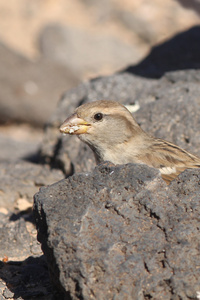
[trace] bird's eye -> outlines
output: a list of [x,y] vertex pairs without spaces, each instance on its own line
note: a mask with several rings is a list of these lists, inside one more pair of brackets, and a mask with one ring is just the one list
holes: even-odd
[[98,121],[99,121],[103,118],[103,114],[101,113],[97,113],[94,115],[94,119]]

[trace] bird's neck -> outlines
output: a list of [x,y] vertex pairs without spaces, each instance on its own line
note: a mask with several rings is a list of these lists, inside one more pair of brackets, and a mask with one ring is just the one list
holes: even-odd
[[148,142],[150,138],[145,132],[142,132],[142,134],[131,137],[123,142],[124,143],[109,144],[105,145],[102,147],[96,146],[89,144],[90,148],[93,150],[97,164],[104,161],[109,161],[115,164],[137,163],[141,163],[140,159],[139,158],[141,154],[141,151],[144,150],[146,144],[148,148]]

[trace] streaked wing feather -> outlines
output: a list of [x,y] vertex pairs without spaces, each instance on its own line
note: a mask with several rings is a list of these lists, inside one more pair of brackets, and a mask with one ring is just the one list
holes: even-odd
[[162,173],[162,171],[160,168],[162,179],[163,177],[163,181],[164,179],[168,185],[172,180],[173,180],[181,173],[185,170],[187,169],[194,168],[200,168],[200,165],[198,166],[199,165],[195,166],[195,165],[192,167],[176,167],[176,172],[174,172],[166,174]]
[[153,152],[157,157],[156,162],[157,160],[157,165],[155,166],[155,160],[154,163],[154,167],[160,168],[159,169],[162,177],[166,182],[168,184],[186,169],[195,168],[200,168],[200,158],[173,144],[163,140],[159,139],[155,139],[155,143],[153,147]]

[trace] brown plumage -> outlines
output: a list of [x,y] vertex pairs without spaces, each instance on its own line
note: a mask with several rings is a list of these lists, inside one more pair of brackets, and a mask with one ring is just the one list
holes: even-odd
[[60,129],[61,132],[67,134],[76,134],[81,140],[89,145],[93,151],[95,155],[97,163],[104,161],[109,161],[115,164],[138,163],[145,164],[151,167],[157,168],[160,170],[162,178],[169,184],[175,177],[186,169],[191,168],[200,168],[200,158],[192,154],[169,142],[159,139],[153,137],[144,132],[141,127],[137,124],[132,115],[124,106],[116,102],[112,101],[101,100],[90,103],[84,104],[77,108],[72,116],[65,120]]

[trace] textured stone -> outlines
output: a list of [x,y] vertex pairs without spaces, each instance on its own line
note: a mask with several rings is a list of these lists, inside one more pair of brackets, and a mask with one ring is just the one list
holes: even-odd
[[51,288],[52,284],[50,282],[46,261],[41,250],[41,245],[37,242],[36,235],[36,231],[32,216],[32,213],[20,214],[9,213],[8,215],[0,214],[0,279],[0,293],[3,300],[8,299],[34,299],[34,297],[42,300],[47,299],[49,300],[53,298],[53,292]]
[[94,171],[90,173],[77,174],[43,189],[35,195],[34,210],[38,231],[38,238],[46,255],[53,283],[61,293],[63,299],[181,299],[195,299],[199,286],[199,267],[200,263],[198,246],[200,242],[199,229],[199,219],[200,207],[199,202],[200,184],[200,170],[187,170],[168,186],[162,180],[158,171],[143,165],[132,165],[116,166],[106,163],[96,167]]

